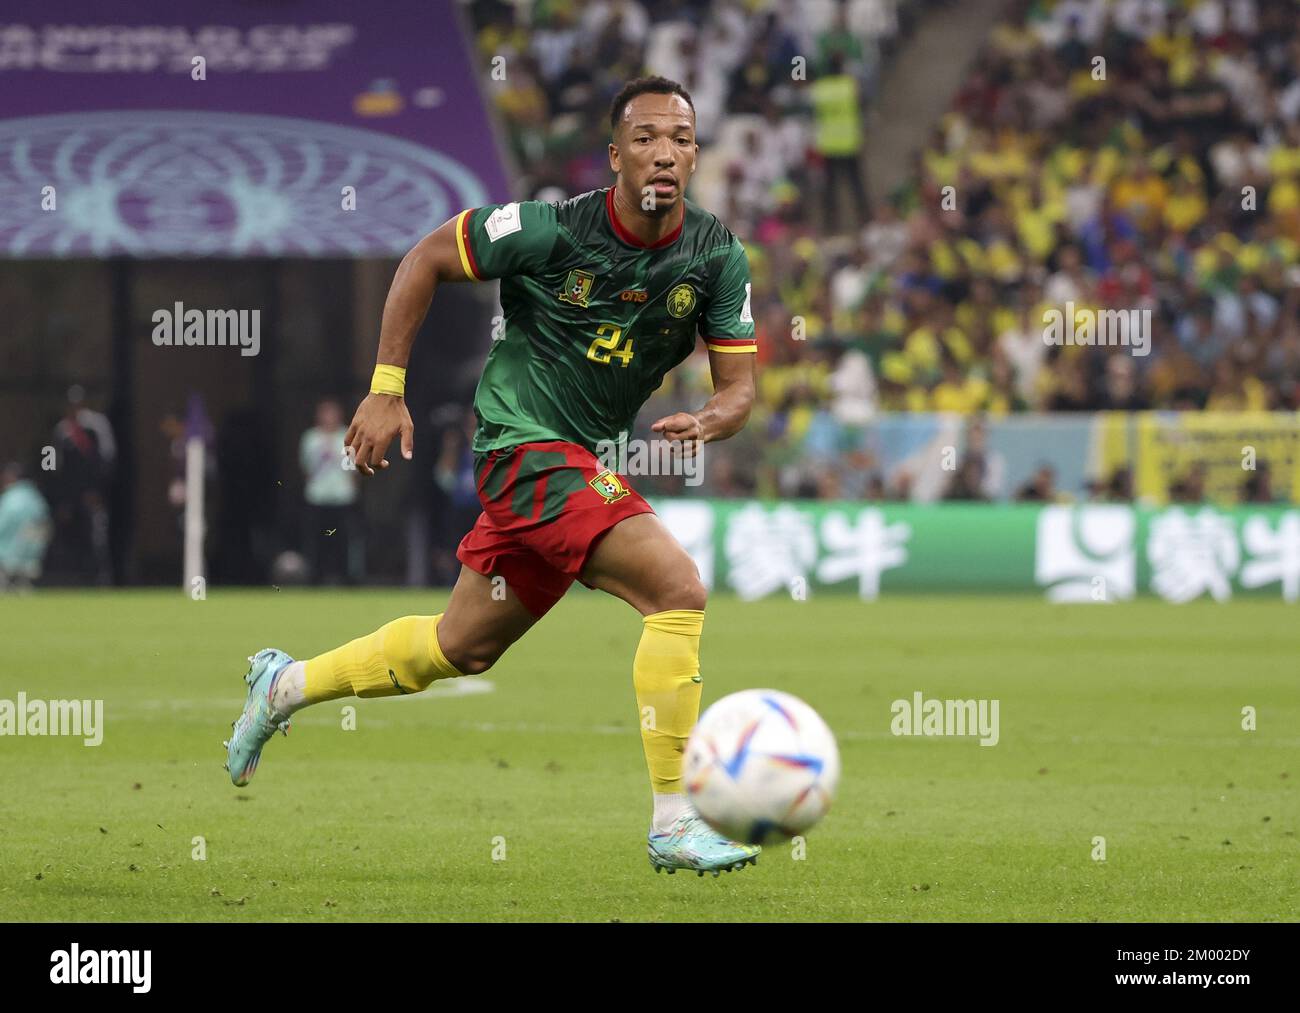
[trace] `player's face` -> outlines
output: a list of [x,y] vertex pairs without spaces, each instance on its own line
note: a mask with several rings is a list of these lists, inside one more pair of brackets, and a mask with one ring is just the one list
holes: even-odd
[[665,213],[677,206],[695,169],[698,147],[695,137],[695,118],[691,107],[681,96],[674,94],[642,94],[628,102],[609,150],[611,167],[640,197],[640,205],[652,214]]

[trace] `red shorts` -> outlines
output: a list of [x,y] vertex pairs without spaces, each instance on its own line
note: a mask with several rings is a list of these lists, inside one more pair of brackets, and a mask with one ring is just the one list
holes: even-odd
[[476,459],[476,484],[483,512],[458,547],[457,557],[464,565],[485,576],[501,575],[523,605],[539,619],[563,596],[581,571],[599,538],[622,519],[651,511],[650,505],[619,476],[603,466],[591,451],[567,441],[527,443],[510,449],[493,451]]

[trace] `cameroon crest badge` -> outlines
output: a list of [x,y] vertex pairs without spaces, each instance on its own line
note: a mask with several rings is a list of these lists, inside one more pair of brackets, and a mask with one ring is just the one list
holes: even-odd
[[588,484],[605,499],[605,503],[613,503],[629,495],[631,491],[623,483],[619,476],[610,470],[606,469],[595,476]]
[[559,300],[584,308],[588,306],[589,298],[594,282],[594,275],[584,270],[574,269],[569,272],[563,288],[558,294]]

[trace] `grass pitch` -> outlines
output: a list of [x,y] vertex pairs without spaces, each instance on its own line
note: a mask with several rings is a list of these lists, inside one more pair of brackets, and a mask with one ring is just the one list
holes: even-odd
[[[844,770],[835,810],[808,836],[802,860],[789,845],[766,848],[757,867],[719,877],[655,876],[644,855],[649,797],[629,671],[640,619],[622,603],[576,590],[493,670],[475,680],[485,692],[329,703],[299,713],[289,737],[270,742],[251,786],[231,787],[220,745],[241,705],[246,656],[267,645],[306,658],[403,614],[436,612],[444,594],[215,591],[198,603],[175,592],[49,593],[0,600],[0,699],[102,698],[106,732],[98,748],[70,738],[0,737],[0,920],[1294,920],[1300,907],[1300,628],[1294,608],[1277,602],[1052,606],[1030,598],[888,598],[870,605],[846,598],[745,603],[719,596],[708,606],[703,653],[705,704],[742,687],[768,686],[790,690],[819,709],[839,738]],[[990,749],[973,739],[892,736],[890,704],[919,690],[927,697],[999,700],[1001,741]],[[1242,730],[1242,708],[1255,707],[1257,730]],[[355,731],[342,728],[347,705],[356,706]]]

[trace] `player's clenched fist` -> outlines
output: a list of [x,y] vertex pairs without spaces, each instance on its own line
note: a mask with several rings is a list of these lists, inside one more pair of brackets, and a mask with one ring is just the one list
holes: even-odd
[[700,443],[705,441],[704,429],[699,419],[694,415],[683,411],[660,419],[651,425],[652,431],[662,433],[667,440],[681,442],[683,455],[692,457]]
[[376,469],[388,468],[389,462],[384,456],[394,437],[400,434],[402,457],[408,460],[413,456],[413,425],[403,397],[372,393],[361,402],[345,436],[345,445],[359,472],[364,475],[373,475]]

